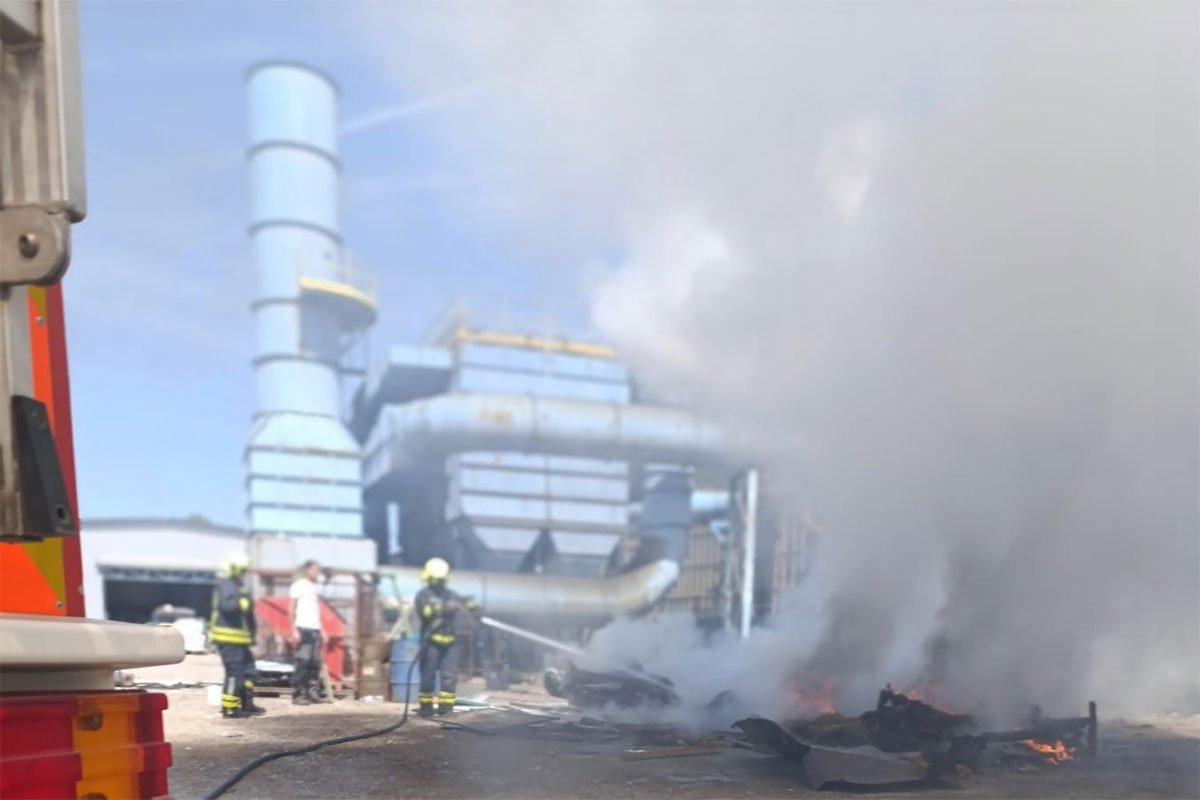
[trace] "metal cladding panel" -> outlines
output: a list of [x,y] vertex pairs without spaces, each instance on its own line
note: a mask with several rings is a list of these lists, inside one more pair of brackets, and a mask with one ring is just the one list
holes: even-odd
[[257,356],[282,355],[295,355],[299,353],[301,336],[299,308],[294,303],[263,305],[256,310],[254,317],[256,345],[255,351]]
[[621,535],[613,533],[586,533],[563,531],[552,531],[550,535],[557,552],[564,555],[602,557],[606,559],[610,556],[619,543]]
[[437,371],[449,371],[453,365],[453,356],[450,350],[444,348],[415,345],[392,345],[388,350],[387,370],[394,369],[400,371],[412,369],[421,370],[429,369]]
[[628,502],[628,484],[622,479],[608,479],[539,472],[466,467],[451,472],[450,478],[455,487],[465,491],[482,492],[498,494],[603,501],[617,503]]
[[516,348],[474,343],[465,343],[457,350],[460,363],[479,366],[488,366],[528,372],[549,372],[546,368],[546,356],[545,352],[524,348]]
[[394,346],[389,348],[387,361],[374,365],[366,381],[368,400],[376,404],[399,402],[432,395],[444,391],[448,384],[452,367],[452,357],[450,351],[439,348],[416,346]]
[[321,231],[295,226],[272,226],[256,231],[251,239],[257,282],[257,297],[268,299],[298,299],[300,292],[298,279],[301,274],[323,277],[327,272],[332,278],[337,272],[340,247],[336,240]]
[[455,384],[458,389],[465,392],[496,393],[526,393],[544,397],[555,397],[606,402],[629,403],[631,392],[629,386],[623,384],[579,381],[518,372],[507,372],[471,367],[464,367],[459,369],[455,377]]
[[490,572],[509,573],[515,573],[519,571],[526,554],[518,551],[499,551],[487,549],[478,558],[479,568]]
[[610,479],[550,473],[548,477],[547,493],[550,497],[605,501],[624,504],[629,501],[629,486],[625,479]]
[[589,475],[620,477],[627,480],[629,473],[629,466],[627,462],[562,456],[549,456],[547,460],[547,468],[558,472]]
[[630,376],[627,368],[621,362],[610,359],[590,358],[576,355],[555,353],[551,355],[552,361],[552,370],[556,375],[582,377],[594,380],[626,383],[630,382]]
[[363,532],[361,511],[329,511],[321,510],[263,507],[251,507],[250,512],[250,530],[256,533],[269,533],[280,532],[284,533],[330,535],[335,536],[362,536]]
[[258,568],[280,570],[293,570],[307,559],[316,559],[322,566],[336,569],[366,571],[373,571],[377,565],[376,547],[372,541],[364,538],[356,541],[347,541],[346,537],[328,537],[319,535],[282,537],[269,534],[260,534],[251,538],[249,547],[253,562]]
[[360,474],[359,461],[353,457],[341,457],[258,450],[250,449],[247,454],[247,467],[250,478],[276,476],[280,477],[309,478],[314,475],[320,475],[330,480],[337,481],[358,482]]
[[512,528],[500,526],[477,526],[473,530],[476,537],[490,550],[501,552],[513,552],[523,554],[527,553],[533,546],[540,534],[538,530],[526,528]]
[[545,500],[533,498],[524,498],[474,494],[462,492],[451,492],[447,500],[447,516],[451,518],[458,516],[476,517],[488,519],[502,519],[520,522],[531,525],[543,525],[549,522],[549,509]]
[[458,516],[486,520],[503,520],[529,526],[581,526],[624,529],[628,522],[628,512],[625,506],[611,504],[548,500],[533,498],[475,494],[459,491],[450,491],[447,500],[447,516],[452,518]]
[[[248,449],[252,452],[256,449],[283,451],[292,451],[296,454],[318,456],[339,455],[356,460],[361,456],[358,444],[337,419],[299,414],[281,413],[259,418],[251,435],[251,441]],[[312,473],[312,478],[331,477],[318,473]]]
[[337,419],[340,403],[339,386],[336,370],[321,362],[297,358],[266,361],[257,365],[256,373],[257,395],[257,408],[260,413],[294,412],[304,415],[318,415]]
[[500,494],[533,496],[542,497],[547,495],[547,478],[545,474],[537,472],[490,469],[470,467],[457,470],[450,477],[456,487],[464,491],[486,492]]
[[332,154],[337,152],[337,90],[331,80],[316,71],[292,64],[266,64],[254,70],[248,78],[248,101],[250,110],[249,141],[252,146],[273,141],[303,142]]
[[362,503],[361,490],[357,483],[350,485],[331,483],[316,483],[309,481],[294,481],[260,478],[250,478],[249,490],[255,504],[267,506],[274,504],[294,506],[312,506],[332,508],[358,510]]
[[628,523],[628,506],[609,504],[554,500],[549,503],[549,511],[552,522],[562,524],[572,523],[601,526],[625,527]]
[[544,470],[547,465],[547,457],[541,455],[509,452],[464,452],[447,459],[448,468],[452,469],[461,466],[473,465],[502,467],[513,470]]
[[251,220],[252,225],[281,221],[313,226],[336,233],[338,229],[337,169],[331,161],[308,151],[289,147],[268,147],[254,153],[250,161],[250,169],[252,185]]
[[507,370],[612,383],[629,383],[628,370],[618,361],[522,348],[515,348],[473,343],[467,343],[460,348],[460,363],[472,366],[495,367]]

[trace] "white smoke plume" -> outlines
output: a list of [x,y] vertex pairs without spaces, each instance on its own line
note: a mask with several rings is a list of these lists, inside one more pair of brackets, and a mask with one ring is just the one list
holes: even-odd
[[[836,681],[839,701],[856,711],[885,680],[935,680],[949,702],[1001,712],[1035,702],[1072,714],[1091,696],[1111,712],[1200,704],[1200,314],[1199,7],[1193,3],[538,4],[531,6],[363,5],[379,56],[407,93],[486,81],[489,93],[446,120],[445,136],[475,176],[465,213],[503,214],[515,237],[593,262],[596,241],[617,242],[619,254],[604,271],[580,270],[593,294],[594,320],[621,348],[654,394],[686,400],[748,438],[775,483],[822,518],[826,535],[803,611],[780,612],[757,644],[704,657],[725,688],[781,687],[797,667]],[[635,650],[662,635],[624,627],[620,647]]]

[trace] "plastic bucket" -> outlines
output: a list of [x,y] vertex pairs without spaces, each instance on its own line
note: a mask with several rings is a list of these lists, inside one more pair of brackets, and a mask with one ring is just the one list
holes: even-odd
[[[397,639],[392,643],[390,665],[391,699],[395,702],[404,702],[406,695],[411,703],[416,704],[420,678],[420,667],[415,663],[419,650],[418,642],[408,639]],[[409,670],[412,666],[411,681],[409,679]]]

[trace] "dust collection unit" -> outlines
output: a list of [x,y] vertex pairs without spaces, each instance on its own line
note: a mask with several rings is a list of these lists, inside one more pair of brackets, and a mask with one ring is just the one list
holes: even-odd
[[[609,346],[548,331],[543,324],[487,326],[458,307],[441,317],[420,344],[388,346],[382,359],[363,365],[363,340],[377,313],[372,281],[351,268],[338,222],[337,87],[330,78],[304,65],[274,61],[251,68],[248,76],[251,239],[257,282],[254,303],[257,410],[245,457],[251,544],[260,566],[281,569],[313,556],[330,565],[387,571],[387,584],[408,597],[419,587],[416,567],[433,554],[448,558],[456,567],[456,584],[499,613],[595,622],[652,606],[677,582],[700,509],[709,517],[730,517],[729,476],[721,431],[685,410],[639,402],[635,383]],[[736,574],[749,578],[764,552],[737,531],[720,546],[725,561],[740,561]],[[734,581],[729,569],[713,569],[713,582],[728,596]],[[716,491],[692,492],[697,476]]]

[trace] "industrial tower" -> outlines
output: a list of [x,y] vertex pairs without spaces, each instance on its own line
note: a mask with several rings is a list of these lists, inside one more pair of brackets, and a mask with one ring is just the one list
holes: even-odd
[[246,453],[249,533],[357,537],[363,535],[360,447],[341,421],[340,384],[349,344],[373,322],[376,310],[373,289],[352,273],[339,231],[337,128],[338,89],[331,79],[307,66],[274,61],[251,68],[248,77],[249,125],[248,163],[251,179],[251,239],[257,282],[253,307],[256,335],[256,411]]

